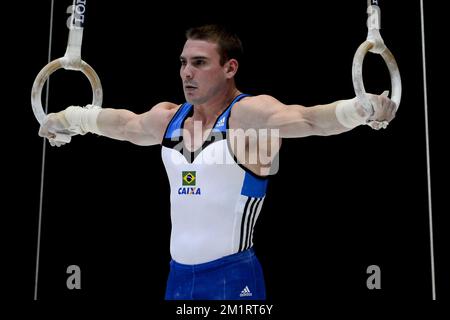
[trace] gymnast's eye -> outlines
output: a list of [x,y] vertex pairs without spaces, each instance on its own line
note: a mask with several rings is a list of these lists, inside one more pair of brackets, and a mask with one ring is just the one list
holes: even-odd
[[193,61],[193,65],[197,67],[202,66],[206,64],[206,61],[203,59],[197,59]]

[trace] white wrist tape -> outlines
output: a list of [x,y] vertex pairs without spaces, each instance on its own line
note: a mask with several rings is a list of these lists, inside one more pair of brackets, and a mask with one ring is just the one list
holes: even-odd
[[367,115],[363,115],[359,113],[356,107],[357,97],[349,100],[343,100],[339,102],[336,106],[335,112],[337,119],[342,126],[349,128],[353,128],[366,123],[369,116]]
[[88,132],[95,133],[99,135],[103,135],[102,134],[97,125],[97,118],[102,109],[101,107],[92,105],[87,105],[86,107],[70,106],[64,110],[64,116],[69,124],[69,130],[70,130],[82,135],[86,134]]

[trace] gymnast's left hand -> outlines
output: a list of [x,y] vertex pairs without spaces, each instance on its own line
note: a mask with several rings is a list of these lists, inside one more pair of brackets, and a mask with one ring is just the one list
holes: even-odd
[[59,147],[65,144],[70,142],[70,136],[68,136],[68,139],[61,139],[61,135],[57,132],[63,132],[68,130],[70,126],[67,120],[64,115],[64,111],[56,113],[51,113],[46,116],[40,127],[39,132],[39,136],[44,137],[48,139],[51,146],[55,146]]

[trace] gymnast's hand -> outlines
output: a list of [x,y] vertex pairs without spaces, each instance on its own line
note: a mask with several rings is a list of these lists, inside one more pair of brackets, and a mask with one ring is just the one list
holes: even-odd
[[70,126],[67,120],[64,115],[64,111],[60,111],[62,112],[48,114],[43,121],[39,130],[39,136],[47,138],[52,146],[56,146],[59,147],[71,141],[70,135],[62,134],[60,132],[67,132]]
[[[388,96],[389,92],[385,91],[380,95],[368,94],[368,98],[373,108],[373,114],[369,115],[367,113],[367,124],[373,128],[373,129],[378,130],[382,128],[386,128],[389,122],[394,119],[397,110],[396,103],[391,100]],[[363,107],[361,103],[357,100],[355,107],[357,108],[357,112],[362,114],[366,112]]]

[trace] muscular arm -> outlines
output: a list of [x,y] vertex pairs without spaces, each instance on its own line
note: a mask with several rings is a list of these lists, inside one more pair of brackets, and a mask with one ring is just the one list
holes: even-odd
[[[324,136],[337,134],[351,130],[352,127],[365,123],[366,119],[380,121],[391,121],[395,115],[395,103],[385,96],[370,95],[370,97],[375,113],[369,117],[356,99],[348,100],[341,100],[329,104],[306,107],[299,105],[286,105],[271,96],[263,95],[244,99],[236,104],[232,111],[230,119],[230,127],[234,128],[251,129],[249,128],[260,129],[264,128],[271,129],[278,129],[281,138],[288,138],[303,137],[313,135],[319,135]],[[337,114],[336,108],[340,109]],[[340,115],[339,120],[337,115]]]
[[163,102],[156,105],[146,113],[138,115],[130,111],[122,109],[103,109],[99,114],[97,120],[97,126],[103,135],[114,139],[128,141],[138,145],[153,145],[161,143],[166,128],[170,120],[177,109],[177,105],[167,102]]
[[40,128],[39,135],[48,138],[51,144],[57,146],[64,145],[65,141],[54,140],[56,137],[56,133],[69,130],[78,134],[84,134],[91,132],[111,138],[119,140],[128,141],[138,145],[152,145],[161,144],[166,127],[178,108],[177,105],[167,102],[163,102],[156,105],[147,112],[139,115],[127,110],[121,109],[111,109],[107,108],[103,109],[93,106],[82,107],[72,106],[58,113],[52,113],[47,116]]
[[285,138],[303,137],[313,135],[327,135],[338,134],[350,130],[340,124],[336,117],[335,109],[338,102],[310,107],[306,107],[299,105],[286,105],[270,96],[262,95],[245,99],[233,108],[230,120],[230,126],[234,126],[246,129],[252,128],[257,129],[265,128],[270,129],[279,129],[280,137]]

